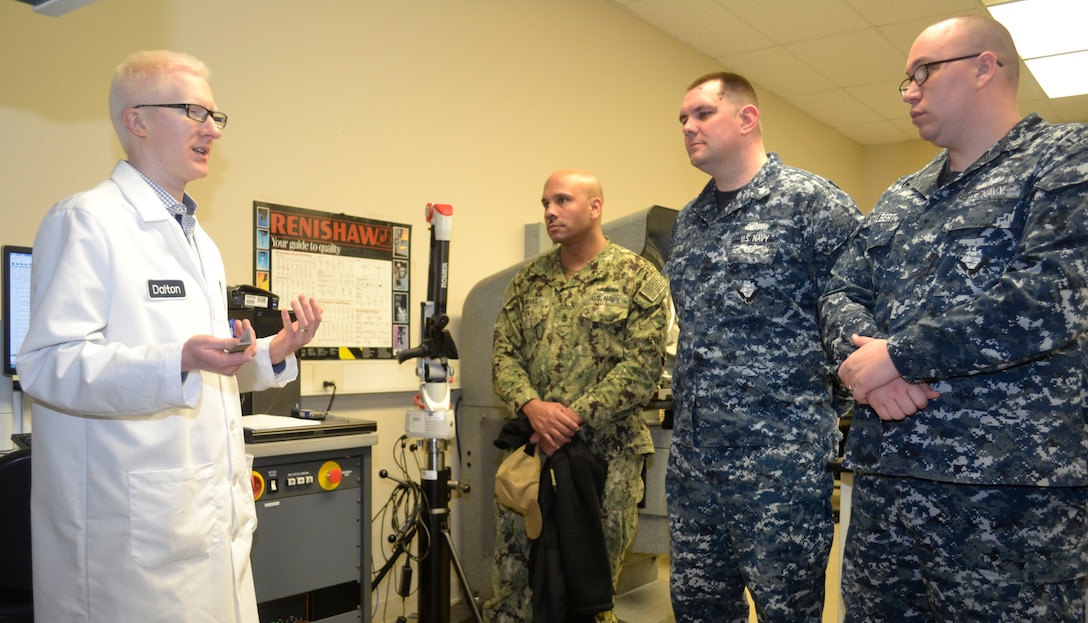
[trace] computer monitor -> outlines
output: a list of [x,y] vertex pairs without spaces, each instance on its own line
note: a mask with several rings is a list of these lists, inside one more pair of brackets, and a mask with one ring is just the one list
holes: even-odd
[[30,290],[32,249],[28,247],[5,245],[2,249],[2,276],[3,352],[3,375],[16,376],[15,359],[27,333],[30,319]]

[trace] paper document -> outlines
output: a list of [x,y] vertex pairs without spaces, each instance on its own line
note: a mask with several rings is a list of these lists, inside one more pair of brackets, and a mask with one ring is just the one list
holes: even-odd
[[244,428],[255,430],[271,430],[302,427],[309,426],[317,426],[322,423],[318,420],[310,420],[291,417],[265,414],[255,414],[251,415],[247,415],[242,418]]

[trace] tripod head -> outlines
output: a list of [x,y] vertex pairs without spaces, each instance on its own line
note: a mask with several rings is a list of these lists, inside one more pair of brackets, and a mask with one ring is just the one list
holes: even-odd
[[458,354],[450,332],[446,329],[449,323],[449,318],[443,314],[436,317],[427,317],[425,311],[422,342],[419,346],[397,352],[397,358],[399,363],[415,358],[446,359],[458,359]]

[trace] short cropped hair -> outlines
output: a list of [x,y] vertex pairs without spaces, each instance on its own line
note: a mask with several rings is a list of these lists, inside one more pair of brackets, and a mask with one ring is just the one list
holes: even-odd
[[1013,85],[1018,84],[1019,74],[1019,56],[1013,38],[1005,26],[991,17],[980,15],[968,15],[952,19],[958,22],[966,36],[972,50],[985,51],[992,51],[1008,71]]
[[728,98],[743,104],[750,104],[758,106],[758,101],[754,87],[748,80],[739,74],[724,71],[705,74],[697,78],[688,85],[687,92],[710,82],[718,81],[721,86],[719,94],[720,98]]
[[203,62],[188,54],[164,50],[137,52],[129,56],[115,71],[111,83],[109,98],[109,106],[110,118],[127,154],[128,151],[127,138],[121,114],[128,108],[143,103],[178,103],[153,101],[167,88],[164,78],[174,73],[187,72],[208,80],[210,72]]

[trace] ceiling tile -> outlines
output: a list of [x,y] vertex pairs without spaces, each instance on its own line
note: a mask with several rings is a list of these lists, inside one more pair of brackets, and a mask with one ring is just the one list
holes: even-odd
[[977,0],[912,0],[908,2],[901,0],[846,0],[855,10],[874,25],[881,25],[912,21],[921,18],[929,24],[950,15],[961,15],[980,11],[980,6]]
[[[896,90],[902,78],[909,50],[919,33],[931,24],[950,17],[969,14],[989,15],[984,5],[996,0],[611,0],[616,5],[721,63],[723,68],[743,74],[759,88],[776,94],[863,145],[918,139],[918,135]],[[1021,62],[1021,81],[1018,102],[1022,113],[1038,111],[1050,122],[1088,121],[1088,96],[1049,99]]]
[[875,111],[885,120],[899,120],[909,117],[909,106],[903,101],[898,89],[898,85],[901,79],[894,75],[892,79],[881,83],[850,87],[845,90]]
[[871,26],[846,0],[822,0],[818,1],[802,0],[717,0],[718,3],[761,32],[779,43],[789,43],[859,30]]
[[891,123],[901,130],[911,140],[915,140],[920,138],[918,131],[910,119],[909,115],[905,115],[902,119],[891,121]]
[[806,94],[789,97],[788,101],[796,107],[831,127],[853,126],[884,121],[883,117],[847,92],[841,89],[837,89],[818,93]]
[[872,123],[853,126],[845,126],[837,128],[839,132],[861,144],[879,144],[900,142],[917,138],[917,135],[909,136],[894,124],[886,121]]
[[825,74],[829,75],[834,84],[842,87],[876,83],[890,78],[889,67],[895,67],[902,59],[898,51],[877,31],[868,29],[800,42],[784,46],[795,55],[822,69]]
[[717,59],[729,70],[742,74],[752,82],[783,97],[804,93],[810,93],[826,90],[831,83],[830,79],[814,67],[807,64],[782,47],[774,47],[752,52],[721,57]]
[[627,10],[648,23],[680,40],[713,57],[739,53],[770,47],[774,42],[740,20],[713,0],[685,0],[681,3],[674,0],[645,0],[625,6]]
[[905,65],[908,53],[918,35],[928,27],[941,20],[956,16],[971,15],[988,15],[987,11],[976,4],[972,10],[953,11],[927,16],[914,15],[904,21],[882,24],[875,26],[875,30],[879,31],[885,36],[895,49],[899,50],[902,55],[899,65]]

